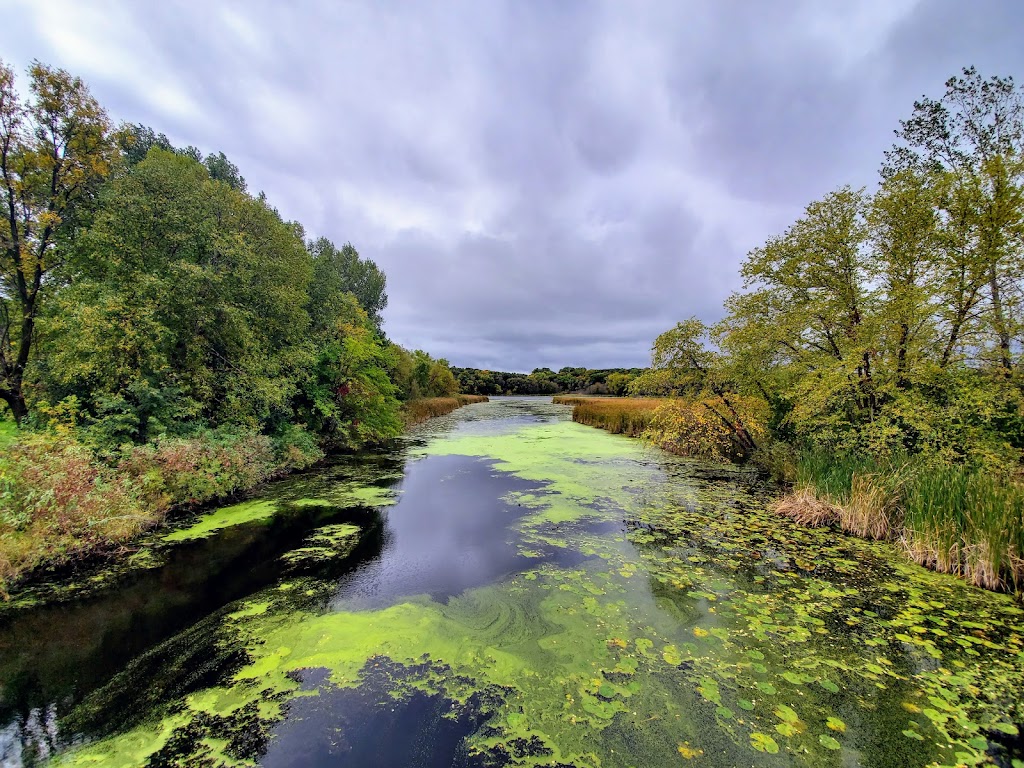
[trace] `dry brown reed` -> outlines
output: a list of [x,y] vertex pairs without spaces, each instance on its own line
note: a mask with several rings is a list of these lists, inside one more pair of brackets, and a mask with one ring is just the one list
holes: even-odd
[[485,402],[489,400],[488,396],[459,394],[448,397],[421,398],[407,402],[403,407],[403,411],[406,424],[410,426],[423,422],[431,418],[442,416],[452,412],[457,409],[469,404]]
[[799,524],[811,527],[822,527],[838,523],[840,518],[840,509],[836,504],[820,499],[810,488],[801,488],[791,493],[786,495],[777,500],[772,506],[772,511],[792,519]]
[[552,398],[554,402],[573,406],[572,418],[575,422],[604,429],[615,434],[623,434],[633,437],[639,437],[651,426],[654,413],[663,400],[647,398],[624,398],[572,397],[559,396]]

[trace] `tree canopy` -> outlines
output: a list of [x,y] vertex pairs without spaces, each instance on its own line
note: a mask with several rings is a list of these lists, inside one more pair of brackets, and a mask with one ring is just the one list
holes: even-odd
[[[725,319],[709,329],[694,318],[659,336],[653,347],[651,372],[633,383],[633,391],[710,394],[720,398],[758,398],[768,410],[771,438],[801,445],[881,455],[903,452],[932,454],[947,460],[1017,465],[1024,449],[1024,393],[1019,372],[1024,314],[1024,114],[1019,91],[1010,79],[984,79],[973,68],[948,81],[943,99],[920,99],[897,133],[897,142],[887,156],[875,191],[842,187],[807,205],[803,215],[781,234],[752,250],[742,265],[744,288],[727,299]],[[742,417],[726,414],[735,430],[743,427]]]
[[382,313],[387,305],[385,274],[349,242],[339,248],[325,236],[307,242],[302,225],[284,220],[262,194],[251,195],[239,168],[220,151],[205,155],[194,147],[176,148],[164,134],[142,125],[113,126],[80,79],[37,63],[29,69],[30,99],[23,100],[16,94],[12,69],[0,64],[0,297],[0,395],[19,422],[72,424],[94,445],[104,450],[209,428],[247,430],[274,435],[307,430],[325,447],[353,447],[398,434],[402,400],[455,393],[459,386],[445,361],[394,346],[382,332]]

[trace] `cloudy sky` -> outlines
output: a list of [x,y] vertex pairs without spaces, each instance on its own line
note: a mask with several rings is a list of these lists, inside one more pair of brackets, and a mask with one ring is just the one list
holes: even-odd
[[397,342],[449,358],[456,365],[527,371],[535,367],[644,365],[653,336],[685,317],[720,318],[722,299],[738,287],[737,268],[746,252],[789,224],[807,202],[842,184],[871,185],[894,129],[920,95],[941,96],[945,79],[967,65],[1024,80],[1024,4],[1018,0],[732,0],[637,2],[574,0],[465,0],[461,2],[296,0],[292,2],[1,0],[0,57],[21,70],[34,58],[83,76],[114,119],[149,124],[177,144],[224,152],[240,167],[252,191],[264,190],[285,217],[301,221],[309,233],[352,243],[388,273],[387,333]]

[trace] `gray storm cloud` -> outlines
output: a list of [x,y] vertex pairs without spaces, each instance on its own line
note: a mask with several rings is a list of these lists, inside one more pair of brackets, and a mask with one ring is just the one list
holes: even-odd
[[739,287],[737,268],[747,251],[786,226],[808,201],[841,184],[870,185],[899,120],[921,94],[940,95],[944,79],[973,63],[985,74],[1018,75],[1024,68],[1024,5],[1007,0],[833,3],[665,2],[307,3],[89,2],[32,0],[9,14],[0,35],[0,57],[22,69],[35,58],[84,77],[115,119],[149,124],[176,142],[227,153],[287,218],[301,220],[309,233],[351,243],[386,270],[390,290],[385,329],[396,342],[447,357],[453,364],[494,368],[643,365],[654,335],[689,315],[716,320],[724,298]]

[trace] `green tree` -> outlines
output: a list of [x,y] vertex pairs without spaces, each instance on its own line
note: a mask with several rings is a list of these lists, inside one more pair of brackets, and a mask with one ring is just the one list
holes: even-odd
[[719,329],[736,376],[773,403],[773,410],[800,424],[800,428],[836,437],[855,424],[870,420],[877,414],[879,405],[874,367],[876,360],[872,328],[868,320],[877,297],[868,280],[869,258],[865,250],[868,231],[865,218],[868,200],[863,192],[846,187],[808,206],[804,215],[783,234],[749,253],[742,270],[747,290],[730,297],[725,304],[729,313]]
[[299,400],[299,416],[330,445],[335,447],[354,448],[369,442],[378,442],[398,435],[402,428],[397,387],[387,373],[396,367],[397,347],[388,345],[378,337],[371,322],[353,294],[345,293],[336,299],[336,322],[332,329],[319,338],[316,362],[301,388]]
[[203,162],[212,180],[223,182],[234,189],[241,192],[245,192],[247,187],[245,179],[241,174],[238,167],[227,158],[223,152],[207,155]]
[[[993,77],[985,80],[972,66],[946,82],[946,92],[940,100],[925,98],[915,102],[912,116],[902,123],[898,135],[902,142],[889,152],[882,174],[888,176],[908,168],[947,173],[949,190],[942,207],[944,216],[954,225],[948,232],[960,234],[956,244],[966,258],[971,277],[979,271],[985,275],[986,296],[978,305],[982,310],[981,334],[992,350],[992,361],[1008,373],[1014,365],[1014,342],[1020,335],[1024,309],[1022,236],[1024,238],[1024,104],[1012,78]],[[972,286],[962,289],[970,295]]]
[[[73,260],[74,282],[58,296],[58,306],[46,318],[49,354],[44,379],[51,400],[74,394],[95,417],[102,398],[127,398],[142,422],[153,416],[161,429],[169,420],[200,417],[211,423],[257,425],[287,419],[299,372],[309,362],[307,295],[312,266],[300,236],[266,204],[209,177],[207,170],[192,158],[153,147],[146,159],[106,186],[94,223],[79,239]],[[174,404],[173,412],[145,415],[142,402]]]
[[313,261],[313,280],[310,288],[309,309],[314,327],[321,329],[331,327],[337,312],[336,304],[345,293],[353,294],[376,328],[380,328],[382,322],[381,313],[387,306],[386,277],[372,260],[361,258],[355,248],[348,242],[339,250],[329,239],[322,237],[308,245]]
[[686,395],[693,403],[693,409],[702,411],[724,427],[736,455],[743,458],[749,457],[758,447],[756,436],[760,429],[754,420],[754,411],[748,399],[739,392],[729,374],[728,361],[721,354],[710,349],[708,344],[713,330],[696,318],[691,318],[658,336],[652,347],[652,372],[662,372],[666,380],[671,382],[672,394]]
[[633,380],[634,377],[627,373],[616,372],[608,375],[606,382],[611,394],[618,396],[622,396],[626,394],[629,385]]
[[109,173],[114,152],[107,116],[81,80],[36,62],[29,69],[31,100],[22,102],[15,90],[13,70],[0,61],[0,204],[3,214],[0,224],[0,394],[19,424],[28,413],[24,385],[33,354],[37,320],[48,294],[57,283],[67,250],[64,246],[78,216],[94,194],[97,183]]

